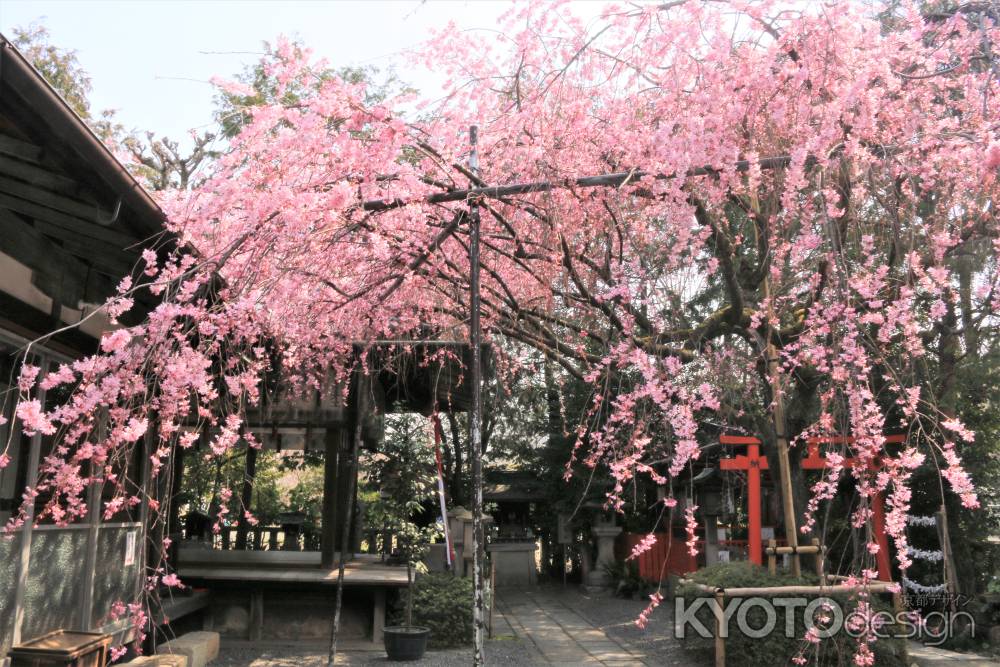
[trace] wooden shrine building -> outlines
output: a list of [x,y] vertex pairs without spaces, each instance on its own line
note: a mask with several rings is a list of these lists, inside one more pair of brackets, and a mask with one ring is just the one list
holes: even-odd
[[[0,35],[0,386],[2,393],[18,374],[19,353],[27,341],[74,323],[80,326],[57,333],[32,349],[29,361],[45,369],[95,351],[108,322],[94,309],[112,295],[121,279],[131,272],[144,248],[164,247],[163,215],[155,203],[76,113],[6,39]],[[44,523],[34,528],[30,519],[10,537],[0,537],[0,666],[10,647],[58,628],[124,630],[107,622],[112,601],[132,596],[140,584],[140,508],[105,523],[94,510],[89,518],[64,528]],[[39,462],[52,448],[52,438],[40,435],[15,439],[9,453],[13,460],[0,471],[0,524],[20,509],[23,490],[36,479]],[[12,400],[0,401],[9,425],[0,426],[0,438],[6,443],[12,418]],[[92,489],[88,500],[95,509],[100,502],[100,489]],[[137,312],[151,304],[139,302]]]
[[[428,416],[436,412],[468,411],[472,398],[464,369],[470,364],[471,348],[465,343],[436,340],[379,341],[355,347],[355,354],[366,355],[366,371],[355,370],[347,390],[333,386],[306,397],[264,406],[249,426],[265,450],[306,450],[324,454],[324,480],[320,544],[302,540],[291,523],[281,529],[281,540],[247,539],[246,527],[228,526],[223,532],[236,533],[236,539],[219,540],[213,535],[188,531],[176,536],[179,546],[175,567],[185,583],[210,590],[212,626],[225,638],[249,640],[322,641],[329,636],[341,552],[346,553],[341,637],[347,641],[381,640],[386,618],[387,594],[407,585],[406,567],[384,563],[378,556],[358,553],[361,542],[358,499],[358,461],[353,451],[353,440],[360,435],[359,450],[377,451],[384,432],[384,415],[394,412],[411,412]],[[183,476],[183,460],[175,458],[175,485]],[[489,365],[489,348],[484,348],[484,365]],[[352,518],[344,540],[348,509]],[[247,474],[247,484],[252,487],[252,476]]]

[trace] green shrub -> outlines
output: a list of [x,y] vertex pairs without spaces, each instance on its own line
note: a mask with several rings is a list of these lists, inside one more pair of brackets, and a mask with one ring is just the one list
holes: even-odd
[[656,590],[656,585],[640,577],[638,564],[635,560],[625,562],[617,560],[604,565],[605,573],[611,581],[615,591],[615,595],[626,598],[646,599],[652,590]]
[[[750,637],[742,633],[736,621],[737,614],[733,614],[728,625],[729,633],[726,643],[726,656],[738,656],[739,664],[754,665],[790,665],[792,660],[805,645],[804,607],[798,606],[793,610],[776,607],[776,624],[773,631],[761,638]],[[766,569],[746,561],[718,563],[693,573],[688,577],[696,583],[719,588],[755,588],[797,585],[818,585],[816,575],[807,575],[797,578],[787,573],[769,574]],[[809,665],[838,666],[852,665],[857,640],[842,629],[836,635],[808,648],[805,654]],[[872,649],[877,667],[905,667],[902,657],[903,641],[886,638],[877,640]],[[707,657],[714,654],[714,639],[702,637],[688,625],[682,645],[687,649]],[[746,617],[751,628],[763,628],[767,621],[767,612],[755,605],[749,609]],[[712,597],[696,587],[684,584],[678,587],[677,595],[683,597],[688,606],[698,597]],[[704,604],[695,616],[714,635],[715,628],[712,608]],[[839,602],[846,618],[856,607],[856,601],[847,595],[838,595],[833,598]],[[872,594],[872,605],[875,611],[892,611],[881,599],[885,596]],[[786,612],[792,614],[794,621],[794,630],[791,637],[785,637]],[[811,601],[820,595],[795,595]],[[730,604],[728,595],[725,604]]]
[[[449,573],[434,573],[421,576],[416,579],[412,588],[413,602],[413,625],[430,627],[429,645],[433,648],[447,648],[471,644],[473,636],[473,587],[471,578],[457,577]],[[405,608],[408,591],[403,591],[393,617],[395,623],[405,623]]]

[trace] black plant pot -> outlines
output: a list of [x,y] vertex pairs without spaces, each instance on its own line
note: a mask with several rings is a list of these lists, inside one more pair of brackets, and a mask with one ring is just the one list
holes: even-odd
[[418,626],[392,626],[384,628],[384,644],[389,661],[409,661],[421,659],[425,652],[430,632],[429,628]]

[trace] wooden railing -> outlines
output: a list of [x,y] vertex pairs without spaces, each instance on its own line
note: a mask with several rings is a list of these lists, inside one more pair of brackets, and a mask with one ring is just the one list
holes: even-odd
[[[306,551],[319,549],[318,537],[309,532],[290,531],[281,526],[255,526],[248,529],[245,551]],[[204,541],[210,541],[212,548],[220,550],[236,550],[238,542],[238,529],[234,526],[223,528],[220,533],[208,536]],[[204,538],[193,535],[189,536],[185,534],[183,538],[187,541],[193,541]]]

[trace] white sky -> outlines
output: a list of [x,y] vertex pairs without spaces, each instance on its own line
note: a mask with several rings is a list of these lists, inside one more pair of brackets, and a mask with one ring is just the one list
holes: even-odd
[[[496,30],[496,17],[511,6],[509,1],[483,0],[375,0],[287,0],[283,2],[255,0],[0,0],[0,31],[10,37],[11,28],[42,19],[55,46],[76,50],[80,63],[92,78],[91,110],[115,109],[125,128],[147,130],[182,139],[189,129],[211,127],[213,89],[207,82],[212,75],[230,76],[257,59],[263,41],[272,41],[280,34],[301,38],[318,56],[325,57],[335,66],[372,65],[384,69],[401,60],[400,53],[426,39],[430,28],[444,26],[451,18],[463,29]],[[431,73],[407,71],[400,63],[396,70],[403,80],[432,95],[440,84]],[[577,0],[577,10],[584,16],[596,16],[604,2]]]

